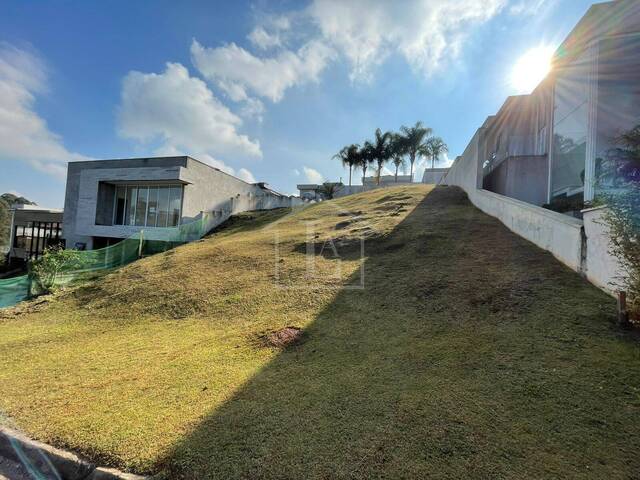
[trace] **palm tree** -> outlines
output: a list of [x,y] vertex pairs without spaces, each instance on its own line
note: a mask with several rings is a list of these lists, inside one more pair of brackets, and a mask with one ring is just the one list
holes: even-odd
[[428,145],[428,153],[431,157],[432,161],[432,168],[434,168],[436,160],[440,157],[441,154],[448,152],[448,147],[444,141],[439,137],[432,137],[427,140],[426,144]]
[[363,173],[363,188],[364,186],[364,180],[366,177],[366,172],[369,165],[375,161],[373,154],[373,145],[369,141],[365,141],[362,147],[358,153],[358,165],[361,169]]
[[392,137],[390,146],[392,162],[395,167],[395,182],[397,183],[398,170],[401,166],[406,173],[406,165],[405,156],[407,153],[407,146],[405,138],[399,134],[393,134]]
[[343,147],[337,154],[332,157],[333,159],[337,159],[341,160],[343,166],[349,166],[349,186],[351,186],[352,172],[352,168],[359,166],[359,152],[360,146],[357,144],[351,144],[351,145]]
[[390,132],[383,132],[378,128],[375,132],[375,141],[372,145],[372,156],[377,165],[377,184],[380,185],[380,180],[381,170],[385,162],[389,160],[391,156],[391,152],[390,145],[392,136]]
[[421,155],[422,147],[425,137],[431,134],[432,130],[430,128],[423,126],[422,122],[418,121],[413,127],[402,126],[400,129],[407,143],[406,147],[411,167],[411,179],[413,179],[413,170],[416,157]]

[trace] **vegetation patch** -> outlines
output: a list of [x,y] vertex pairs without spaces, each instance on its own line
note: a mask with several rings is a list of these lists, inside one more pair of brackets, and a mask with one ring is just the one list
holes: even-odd
[[[53,294],[41,308],[0,319],[0,414],[37,439],[73,450],[103,464],[167,479],[398,478],[635,478],[640,470],[640,344],[635,334],[615,327],[616,302],[544,252],[473,207],[460,189],[414,185],[376,190],[319,203],[292,212],[252,213],[246,223],[240,219],[203,240],[137,261],[84,288]],[[305,243],[333,240],[344,212],[361,211],[371,232],[365,243],[365,256],[344,254],[338,259],[307,255]],[[373,209],[403,195],[407,210],[396,217]],[[341,240],[360,245],[356,224],[338,232]]]

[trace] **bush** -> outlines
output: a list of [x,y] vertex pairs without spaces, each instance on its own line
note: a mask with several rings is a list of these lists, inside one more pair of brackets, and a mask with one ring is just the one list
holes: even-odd
[[629,300],[629,310],[636,319],[640,319],[640,184],[634,183],[629,183],[622,193],[606,195],[605,200],[608,206],[605,219],[610,229],[611,243],[611,253],[620,260],[628,275],[624,282],[624,286],[627,292]]
[[611,243],[611,253],[620,260],[628,276],[623,282],[629,299],[628,307],[632,317],[640,320],[640,126],[638,126],[615,139],[619,147],[611,149],[602,165],[603,167],[599,177],[600,186],[605,193],[601,194],[597,202],[606,204],[608,208],[604,218],[610,229]]
[[30,271],[38,285],[45,293],[51,292],[55,287],[60,274],[65,271],[73,270],[80,267],[80,258],[78,250],[67,250],[59,246],[47,248],[39,258],[30,263]]

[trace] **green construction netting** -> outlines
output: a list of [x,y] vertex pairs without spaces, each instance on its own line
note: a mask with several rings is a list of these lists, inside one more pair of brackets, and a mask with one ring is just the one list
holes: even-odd
[[27,274],[22,276],[6,279],[0,279],[0,308],[13,305],[25,299],[29,296],[29,291],[31,280]]
[[[142,256],[149,255],[165,251],[179,245],[200,239],[214,227],[228,217],[229,212],[220,212],[202,213],[198,219],[186,224],[171,228],[155,228],[147,230],[142,230],[115,244],[101,249],[71,252],[52,281],[44,282],[57,286],[67,285],[90,278],[103,271],[118,268],[134,261]],[[0,308],[13,305],[42,290],[43,279],[39,279],[35,274],[0,280]]]

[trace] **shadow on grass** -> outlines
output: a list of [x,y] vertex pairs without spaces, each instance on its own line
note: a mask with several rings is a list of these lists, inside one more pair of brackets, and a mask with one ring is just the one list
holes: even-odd
[[503,225],[472,207],[460,189],[440,187],[425,197],[388,237],[368,240],[364,290],[342,290],[305,331],[305,343],[283,351],[181,441],[158,467],[166,478],[468,478],[631,477],[640,470],[639,390],[640,362],[636,343],[619,341],[626,337],[612,326],[614,301],[554,260],[552,256],[508,231]]
[[222,234],[226,235],[256,230],[264,227],[283,218],[291,212],[292,208],[278,208],[272,210],[244,212],[230,217],[223,223],[216,227],[203,238],[208,238],[215,235]]

